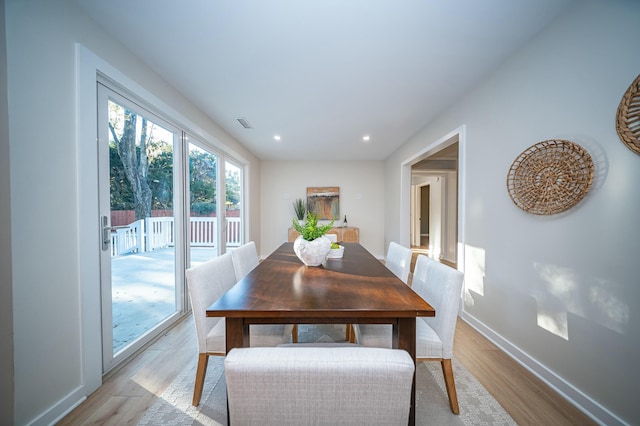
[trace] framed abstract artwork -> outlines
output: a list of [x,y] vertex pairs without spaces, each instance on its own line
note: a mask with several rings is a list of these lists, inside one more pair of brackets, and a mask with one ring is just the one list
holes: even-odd
[[316,214],[319,220],[330,220],[339,218],[340,214],[339,197],[340,199],[339,187],[307,187],[307,210],[312,213]]

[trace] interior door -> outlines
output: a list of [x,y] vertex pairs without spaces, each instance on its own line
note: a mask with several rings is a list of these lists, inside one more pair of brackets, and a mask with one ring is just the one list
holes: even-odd
[[420,231],[421,241],[420,246],[425,245],[422,241],[422,237],[428,237],[429,233],[430,206],[429,202],[430,198],[430,185],[425,185],[420,187],[421,194],[420,201],[421,199],[420,212]]
[[176,201],[180,195],[174,181],[180,173],[180,132],[148,111],[102,84],[98,84],[98,125],[100,230],[102,239],[101,256],[102,329],[103,339],[103,371],[106,372],[178,319],[183,306],[183,295],[179,271],[183,268],[180,224],[183,219]]

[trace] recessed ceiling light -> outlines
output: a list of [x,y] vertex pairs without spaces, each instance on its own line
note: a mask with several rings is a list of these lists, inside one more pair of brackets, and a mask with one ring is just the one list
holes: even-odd
[[274,140],[279,141],[281,140],[281,136],[277,134],[275,135],[274,136]]
[[366,136],[362,136],[364,137],[362,138],[364,142],[369,142],[370,140],[370,136],[368,135],[364,135]]

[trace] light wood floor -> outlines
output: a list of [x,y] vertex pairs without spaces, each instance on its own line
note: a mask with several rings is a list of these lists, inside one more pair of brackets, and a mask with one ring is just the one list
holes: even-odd
[[[105,379],[104,384],[82,404],[62,420],[58,425],[117,425],[136,424],[146,411],[171,383],[189,359],[197,356],[195,329],[190,315],[123,367]],[[459,319],[456,331],[454,354],[497,400],[519,425],[592,425],[596,424],[527,371],[521,367],[495,346],[463,321]]]
[[597,424],[582,412],[559,395],[531,373],[516,362],[464,321],[458,319],[454,344],[454,354],[488,391],[505,409],[519,425],[579,425],[588,426]]

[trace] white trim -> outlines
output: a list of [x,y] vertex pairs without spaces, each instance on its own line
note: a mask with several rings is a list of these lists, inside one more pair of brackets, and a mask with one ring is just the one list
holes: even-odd
[[410,228],[411,208],[410,210],[411,202],[411,164],[406,162],[401,164],[400,189],[400,219],[399,223],[400,229],[400,234],[398,240],[399,244],[406,247],[410,247]]
[[[100,258],[99,253],[101,246],[99,228],[98,178],[97,157],[98,146],[96,133],[97,125],[97,98],[96,81],[98,59],[81,45],[76,44],[76,132],[77,172],[78,240],[79,290],[80,296],[81,366],[82,374],[80,387],[74,403],[83,396],[87,396],[102,385],[102,363],[101,316],[95,314],[101,312],[100,279]],[[64,399],[54,406],[50,412],[64,403]]]
[[242,194],[241,201],[242,199],[241,220],[243,221],[242,232],[242,243],[245,244],[250,241],[254,241],[257,239],[252,237],[250,222],[249,218],[250,204],[250,199],[248,195],[250,190],[249,186],[250,178],[250,168],[248,164],[243,165],[242,184]]
[[27,423],[27,426],[46,425],[54,425],[56,424],[87,399],[87,397],[82,394],[83,390],[82,387],[78,387],[56,403],[48,410],[42,413],[34,419]]
[[[457,264],[458,270],[464,272],[465,268],[465,252],[464,248],[466,239],[465,235],[466,225],[466,148],[467,142],[466,129],[466,125],[463,125],[457,129],[459,141],[458,150],[458,218],[457,255]],[[462,312],[464,303],[461,303],[460,311]]]
[[629,425],[626,422],[585,394],[571,384],[504,338],[473,316],[463,311],[461,318],[477,331],[526,369],[579,409],[585,414],[599,424],[612,426],[617,425]]
[[217,244],[219,248],[218,253],[220,255],[226,253],[227,249],[226,243],[227,239],[227,227],[222,225],[226,223],[226,206],[224,202],[217,202],[217,200],[226,201],[226,158],[223,156],[219,156],[217,165],[216,188],[216,214],[220,219],[218,222],[218,239]]

